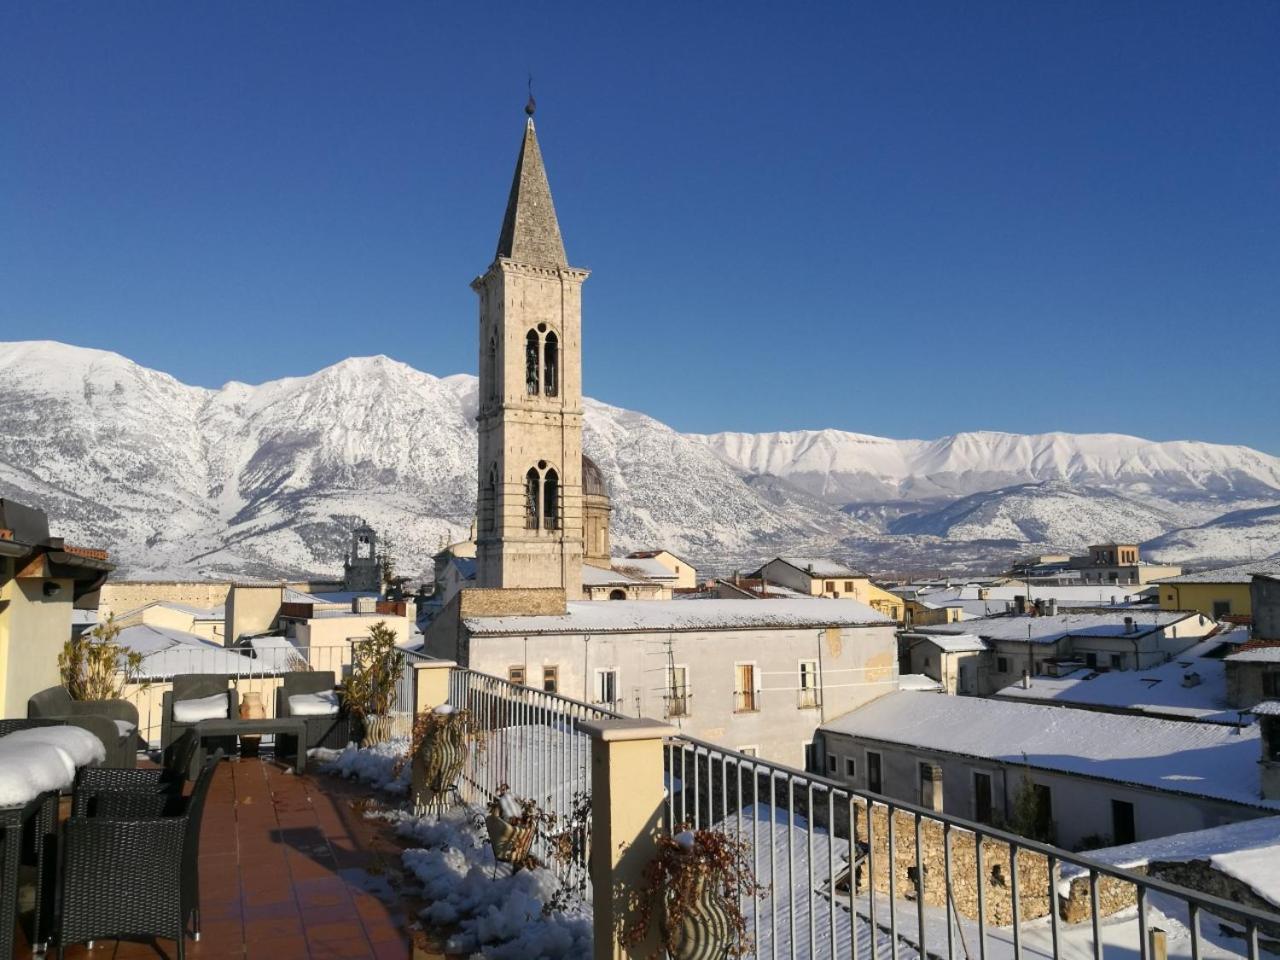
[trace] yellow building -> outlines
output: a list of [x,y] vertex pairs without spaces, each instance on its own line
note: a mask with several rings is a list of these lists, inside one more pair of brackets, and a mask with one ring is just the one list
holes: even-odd
[[105,552],[65,546],[61,538],[50,538],[45,512],[0,498],[0,717],[26,717],[28,697],[61,683],[56,659],[71,636],[72,605],[77,598],[99,587],[112,568]]
[[1251,616],[1250,584],[1253,573],[1271,576],[1280,575],[1280,557],[1261,560],[1169,578],[1159,582],[1159,602],[1162,610],[1193,610],[1215,619],[1220,619],[1225,616]]
[[905,606],[902,598],[872,583],[868,576],[836,561],[817,558],[776,557],[748,576],[783,586],[808,596],[856,600],[899,622],[904,622]]

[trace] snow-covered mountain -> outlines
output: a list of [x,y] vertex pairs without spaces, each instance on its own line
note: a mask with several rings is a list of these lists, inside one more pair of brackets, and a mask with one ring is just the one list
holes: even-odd
[[[47,342],[0,343],[0,494],[45,507],[56,530],[74,542],[107,546],[129,575],[330,575],[339,571],[348,528],[359,515],[389,536],[403,573],[420,574],[441,542],[464,535],[475,505],[475,377],[434,377],[384,357],[349,359],[311,375],[251,386],[232,382],[216,390],[192,387],[112,353]],[[1154,443],[1132,437],[971,433],[930,441],[899,441],[835,431],[750,435],[686,436],[642,414],[587,400],[585,447],[605,472],[614,502],[615,549],[661,544],[715,569],[741,568],[770,553],[832,554],[870,566],[977,562],[1008,553],[1044,548],[1072,548],[1107,537],[1145,539],[1184,536],[1160,548],[1206,558],[1241,538],[1169,531],[1206,524],[1234,511],[1280,506],[1280,460],[1250,449],[1201,443]],[[1276,533],[1265,508],[1254,518],[1261,540]]]

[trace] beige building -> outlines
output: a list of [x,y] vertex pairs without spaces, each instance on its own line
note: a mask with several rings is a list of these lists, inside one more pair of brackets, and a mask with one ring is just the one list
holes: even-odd
[[488,615],[485,602],[494,591],[466,591],[427,632],[426,652],[508,680],[591,702],[630,716],[665,718],[687,734],[794,766],[803,766],[817,725],[898,688],[895,625],[862,604],[813,599],[736,601],[692,600],[568,604],[565,611],[539,616]]
[[1141,560],[1139,546],[1134,543],[1106,543],[1088,547],[1088,556],[1072,557],[1071,566],[1078,570],[1082,584],[1145,585],[1151,583],[1157,583],[1164,579],[1178,576],[1182,571],[1181,566],[1153,564]]
[[867,575],[854,570],[845,564],[821,558],[776,557],[750,575],[810,596],[854,600],[865,604],[896,621],[903,622],[905,617],[905,605],[902,598],[874,584]]
[[113,568],[103,551],[66,546],[62,539],[50,537],[47,518],[43,511],[0,498],[0,717],[26,717],[28,697],[61,683],[56,660],[66,642],[71,639],[73,602],[99,588]]
[[115,623],[123,628],[139,624],[193,635],[205,640],[225,645],[225,625],[226,615],[225,604],[209,607],[200,607],[176,601],[153,601],[143,606],[115,616]]
[[696,569],[693,565],[665,549],[652,549],[628,553],[625,558],[614,561],[614,566],[626,572],[635,571],[637,575],[668,586],[673,590],[694,590],[698,585]]
[[923,675],[938,681],[946,694],[975,695],[979,693],[980,678],[987,672],[984,666],[984,657],[988,648],[983,639],[971,634],[932,634],[904,633],[899,640],[902,657],[901,670],[908,674]]
[[1250,585],[1254,575],[1280,576],[1280,557],[1275,557],[1170,577],[1159,581],[1159,603],[1162,610],[1194,610],[1216,619],[1227,617],[1251,617],[1253,613]]

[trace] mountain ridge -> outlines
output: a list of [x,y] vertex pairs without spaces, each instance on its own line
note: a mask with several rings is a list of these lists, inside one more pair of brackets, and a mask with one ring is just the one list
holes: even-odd
[[[474,507],[476,378],[468,374],[433,376],[383,354],[347,358],[307,375],[285,377],[253,385],[232,379],[218,388],[192,386],[109,351],[45,341],[0,342],[0,370],[13,385],[0,401],[0,494],[43,506],[67,539],[110,548],[133,575],[332,575],[340,570],[347,529],[360,515],[390,535],[403,572],[419,575],[440,543],[464,534]],[[1177,537],[1177,532],[1235,512],[1280,507],[1280,459],[1249,448],[1190,441],[1150,441],[1118,434],[1013,434],[979,430],[931,440],[895,440],[833,429],[759,434],[683,434],[646,415],[587,398],[583,446],[605,472],[614,502],[615,549],[664,544],[716,570],[779,552],[832,554],[897,564],[935,559],[961,564],[1038,546],[1072,549],[1113,529],[1148,537],[1171,555],[1195,551],[1200,541],[1229,546],[1230,537]]]

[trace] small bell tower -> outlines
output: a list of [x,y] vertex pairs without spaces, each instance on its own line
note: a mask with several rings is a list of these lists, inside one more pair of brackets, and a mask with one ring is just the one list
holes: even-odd
[[381,564],[377,549],[377,536],[372,527],[362,520],[352,530],[349,556],[344,563],[344,590],[356,592],[381,592]]

